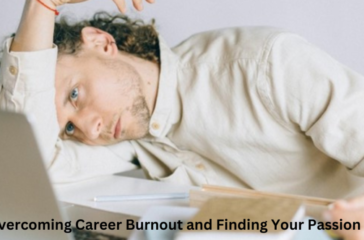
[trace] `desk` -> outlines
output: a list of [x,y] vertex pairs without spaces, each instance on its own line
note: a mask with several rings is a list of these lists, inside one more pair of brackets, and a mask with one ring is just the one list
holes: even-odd
[[[92,201],[95,196],[106,195],[148,194],[153,193],[187,192],[197,187],[167,183],[135,178],[109,175],[75,183],[54,185],[54,189],[59,200],[64,203],[63,207],[70,220],[74,223],[79,219],[83,219],[86,221],[98,222],[103,221],[120,221],[124,222],[128,219],[132,219],[136,221],[152,206],[160,205],[161,206],[189,206],[189,199],[165,200],[114,202],[106,202],[100,203]],[[110,230],[98,231],[104,233],[124,237],[128,237],[131,232],[127,230],[124,225],[120,231]]]
[[111,212],[124,214],[138,217],[142,216],[149,207],[157,205],[178,206],[189,206],[189,200],[187,199],[167,200],[137,201],[113,202],[94,202],[93,199],[95,196],[106,195],[117,195],[140,194],[166,193],[177,192],[184,192],[188,193],[190,189],[197,189],[197,187],[160,182],[142,179],[110,175],[91,179],[86,181],[68,184],[55,185],[55,190],[57,194],[57,198],[62,202],[68,203],[91,208]]
[[[148,209],[153,206],[172,206],[189,207],[189,199],[171,200],[163,200],[141,201],[125,202],[97,203],[93,201],[93,196],[104,195],[142,194],[154,193],[187,192],[191,189],[196,189],[196,187],[140,179],[118,176],[103,176],[105,177],[94,178],[89,180],[76,183],[58,185],[54,187],[60,201],[72,204],[64,207],[70,219],[74,222],[81,218],[87,221],[120,221],[125,222],[126,219],[132,219],[136,221],[147,212]],[[294,240],[312,239],[319,240],[330,240],[322,231],[307,231],[302,234],[295,236]],[[129,237],[132,231],[127,231],[124,225],[121,231],[104,230],[103,233],[124,237]]]

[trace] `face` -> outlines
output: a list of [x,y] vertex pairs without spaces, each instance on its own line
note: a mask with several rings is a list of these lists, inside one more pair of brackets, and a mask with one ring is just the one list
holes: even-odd
[[[108,34],[92,29],[86,34],[91,34],[91,38],[87,39],[83,36],[84,41],[81,52],[76,55],[64,55],[59,57],[56,69],[56,104],[58,120],[61,129],[60,136],[64,139],[74,139],[90,145],[107,145],[116,143],[125,140],[136,139],[141,138],[147,134],[149,125],[150,115],[142,89],[142,80],[136,69],[122,58],[111,38]],[[105,34],[100,36],[97,34]]]

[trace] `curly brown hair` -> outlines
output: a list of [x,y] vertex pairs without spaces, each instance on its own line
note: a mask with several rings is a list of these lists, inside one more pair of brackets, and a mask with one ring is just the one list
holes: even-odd
[[98,12],[89,20],[85,20],[77,23],[71,24],[63,17],[60,21],[55,24],[54,38],[54,42],[58,47],[59,54],[77,54],[81,47],[82,42],[81,35],[81,30],[88,25],[102,30],[111,34],[115,39],[118,49],[134,55],[138,57],[158,63],[160,60],[160,52],[158,38],[158,34],[154,26],[155,20],[152,20],[151,24],[146,24],[141,20],[132,20],[124,15],[113,15],[103,12]]

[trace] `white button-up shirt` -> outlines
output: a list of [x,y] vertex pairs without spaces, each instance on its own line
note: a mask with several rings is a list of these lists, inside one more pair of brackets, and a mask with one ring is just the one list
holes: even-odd
[[56,58],[56,48],[32,53],[4,53],[2,72],[3,89],[1,93],[1,108],[34,113],[38,120],[38,135],[51,173],[55,182],[72,181],[133,168],[129,160],[136,156],[141,163],[148,177],[157,180],[199,185],[203,183],[334,198],[364,193],[364,103],[364,78],[336,61],[327,54],[296,35],[275,29],[254,27],[227,29],[197,34],[171,50],[161,39],[161,68],[157,102],[150,123],[150,135],[142,140],[126,142],[107,147],[93,147],[58,139],[59,128],[57,124],[54,103],[54,69]]

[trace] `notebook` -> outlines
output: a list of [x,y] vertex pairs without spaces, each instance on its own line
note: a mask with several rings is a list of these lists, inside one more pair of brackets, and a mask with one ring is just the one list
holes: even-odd
[[297,230],[299,230],[299,226],[305,214],[304,207],[301,201],[289,199],[271,199],[263,198],[251,199],[229,198],[214,198],[209,200],[203,205],[198,213],[190,220],[186,223],[182,231],[177,234],[176,240],[192,240],[196,239],[201,240],[242,239],[278,239],[283,240],[291,238],[294,232],[293,230],[295,225]]
[[324,210],[327,210],[327,207],[335,201],[333,199],[329,199],[299,195],[290,194],[284,193],[268,192],[260,191],[249,189],[236,188],[221,186],[207,185],[203,185],[201,189],[195,190],[194,189],[190,191],[190,207],[200,207],[209,199],[217,197],[225,197],[248,198],[258,198],[281,199],[289,199],[302,201],[305,207],[306,215],[311,217],[320,219]]
[[42,157],[33,132],[30,121],[25,115],[0,111],[0,239],[13,240],[38,240],[42,239],[51,240],[56,240],[85,239],[122,240],[122,238],[113,237],[98,233],[86,231],[80,231],[75,229],[68,225],[68,221],[57,202],[43,162]]

